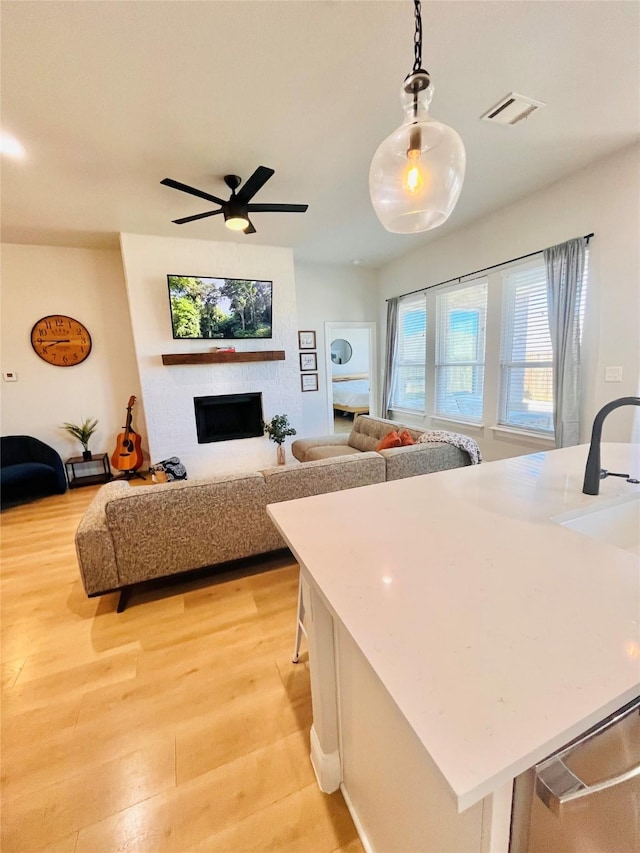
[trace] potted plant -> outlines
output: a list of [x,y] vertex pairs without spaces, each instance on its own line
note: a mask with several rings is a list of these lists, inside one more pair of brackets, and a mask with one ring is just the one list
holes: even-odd
[[61,426],[82,444],[83,450],[82,456],[85,461],[91,461],[92,457],[92,453],[88,449],[89,440],[96,428],[98,423],[97,419],[86,418],[80,425],[65,423]]
[[265,432],[269,437],[273,441],[277,444],[277,458],[278,464],[285,464],[285,452],[283,446],[286,437],[296,435],[296,431],[290,424],[287,415],[274,415],[270,421],[267,421],[263,424]]

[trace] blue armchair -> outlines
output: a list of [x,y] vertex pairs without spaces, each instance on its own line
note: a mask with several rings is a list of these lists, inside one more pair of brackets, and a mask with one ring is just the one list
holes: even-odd
[[5,436],[0,438],[0,502],[2,508],[33,499],[45,495],[65,493],[67,484],[63,463],[58,453],[52,448],[34,437],[21,435],[19,436]]

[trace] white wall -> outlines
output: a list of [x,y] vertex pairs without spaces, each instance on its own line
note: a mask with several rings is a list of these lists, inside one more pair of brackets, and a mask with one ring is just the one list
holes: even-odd
[[[375,271],[363,268],[295,263],[298,318],[298,328],[316,331],[319,377],[319,392],[306,392],[302,395],[303,433],[305,437],[328,435],[333,429],[328,417],[327,390],[327,356],[325,348],[324,327],[325,322],[377,322],[377,277]],[[378,365],[372,365],[372,370],[376,370]]]
[[[210,394],[252,390],[260,377],[282,389],[273,403],[264,397],[264,417],[286,412],[300,435],[320,435],[330,432],[327,403],[324,324],[331,321],[372,322],[377,321],[376,272],[348,267],[297,265],[295,287],[290,250],[131,235],[123,235],[123,251],[3,244],[2,249],[2,370],[17,372],[18,382],[1,384],[2,434],[32,434],[56,448],[63,458],[77,454],[82,447],[58,427],[64,421],[76,422],[90,416],[100,420],[89,447],[95,451],[112,451],[124,423],[128,398],[133,394],[138,398],[134,411],[134,427],[141,433],[146,458],[151,447],[152,462],[175,454],[187,458],[187,447],[175,443],[173,431],[153,446],[155,431],[146,424],[144,405],[148,404],[165,419],[171,398],[189,386],[189,399],[200,394],[200,385]],[[235,275],[274,279],[274,339],[234,343],[238,349],[286,349],[286,362],[204,366],[163,367],[160,354],[202,349],[203,341],[173,341],[171,330],[166,280],[167,271],[185,270],[189,275],[221,270]],[[44,363],[32,350],[28,336],[35,321],[49,313],[64,313],[83,321],[92,335],[93,350],[86,362],[72,368],[57,368]],[[214,470],[232,469],[231,456],[235,456],[235,469],[272,464],[276,447],[266,439],[247,440],[196,446],[207,453],[219,453]],[[297,339],[297,329],[316,330],[320,391],[301,393]],[[135,291],[128,295],[123,270],[126,259]],[[131,315],[138,340],[136,353]],[[151,378],[154,374],[161,378],[159,385]]]
[[[233,393],[262,392],[264,418],[268,420],[275,414],[287,414],[292,425],[299,431],[302,423],[297,338],[296,301],[292,254],[290,249],[184,239],[122,234],[121,243],[136,354],[145,404],[151,462],[156,462],[174,455],[181,458],[190,476],[251,470],[275,464],[276,446],[266,437],[198,444],[193,397]],[[161,358],[162,353],[208,352],[216,342],[173,340],[167,283],[167,274],[271,280],[273,284],[273,337],[269,339],[225,341],[218,344],[235,346],[237,351],[285,350],[285,361],[195,365],[163,366]]]
[[334,328],[332,332],[332,339],[335,340],[341,339],[347,341],[351,347],[351,357],[347,363],[339,364],[332,362],[332,376],[347,375],[357,373],[368,373],[370,368],[369,363],[369,333],[367,328]]
[[[458,276],[592,232],[596,234],[590,244],[590,272],[583,343],[582,441],[588,441],[593,416],[605,402],[618,397],[638,394],[640,374],[640,256],[638,251],[640,228],[640,147],[634,145],[514,204],[429,244],[385,266],[379,273],[379,347],[383,346],[387,298]],[[479,442],[486,458],[492,459],[532,452],[541,448],[535,441],[512,442],[494,438],[488,427],[495,423],[495,413],[485,413],[485,429],[479,434],[468,430]],[[614,411],[605,424],[604,441],[640,440],[640,432],[633,430],[634,415],[638,408]],[[623,367],[623,382],[604,383],[606,365]],[[449,428],[465,431],[453,422]]]
[[[1,257],[2,333],[1,353],[2,371],[16,371],[18,382],[1,382],[2,434],[26,434],[35,436],[56,449],[64,459],[81,453],[82,446],[59,427],[64,422],[80,423],[86,417],[98,417],[99,425],[90,442],[90,450],[113,452],[126,417],[126,405],[131,394],[139,396],[140,390],[120,254],[117,250],[99,250],[3,244]],[[47,314],[65,314],[82,321],[92,336],[92,354],[81,364],[64,368],[50,365],[38,357],[31,347],[30,332],[36,321]],[[134,409],[134,426],[144,435],[144,422],[140,406]]]

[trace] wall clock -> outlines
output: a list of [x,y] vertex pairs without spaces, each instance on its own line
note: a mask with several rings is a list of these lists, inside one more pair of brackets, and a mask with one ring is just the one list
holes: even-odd
[[86,327],[80,322],[66,315],[55,314],[46,316],[37,321],[31,331],[31,343],[36,354],[46,362],[55,366],[68,367],[79,364],[85,360],[91,352],[92,344],[90,335]]

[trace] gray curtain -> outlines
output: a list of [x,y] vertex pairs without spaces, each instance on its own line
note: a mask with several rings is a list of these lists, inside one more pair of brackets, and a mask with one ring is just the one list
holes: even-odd
[[549,324],[553,355],[553,372],[554,426],[556,447],[576,446],[579,442],[580,379],[580,343],[579,312],[585,257],[585,242],[583,238],[577,238],[544,250],[546,270]]
[[393,389],[393,371],[396,357],[397,343],[397,323],[399,298],[395,297],[388,300],[387,305],[386,340],[384,373],[382,395],[381,416],[384,418],[390,418],[390,413],[391,397]]

